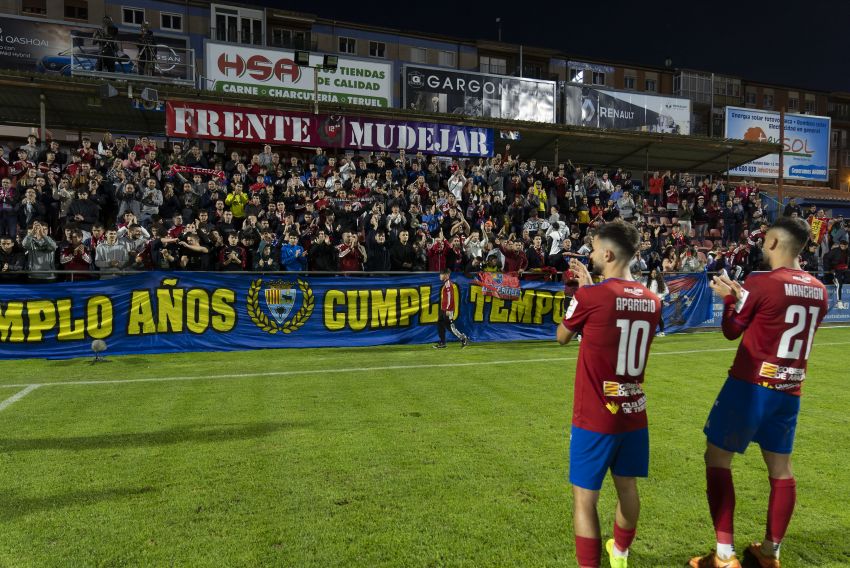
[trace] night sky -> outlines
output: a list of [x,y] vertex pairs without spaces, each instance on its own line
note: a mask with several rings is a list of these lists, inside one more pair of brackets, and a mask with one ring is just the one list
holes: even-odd
[[675,67],[721,72],[760,82],[827,91],[850,91],[850,59],[848,51],[848,29],[850,25],[850,3],[845,0],[818,0],[759,2],[748,0],[708,2],[697,0],[639,2],[619,0],[593,0],[550,2],[526,0],[516,2],[469,0],[450,2],[409,1],[379,3],[253,0],[243,3],[311,13],[325,18],[474,39],[497,39],[496,17],[502,17],[502,41],[554,48],[575,56],[596,57],[618,62],[661,66],[669,55]]

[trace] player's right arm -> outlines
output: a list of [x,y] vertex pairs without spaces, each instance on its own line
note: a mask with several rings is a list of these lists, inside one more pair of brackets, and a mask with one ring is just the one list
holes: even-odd
[[576,334],[580,333],[593,309],[593,306],[588,294],[589,290],[586,288],[579,288],[573,297],[562,321],[559,325],[556,334],[556,338],[559,344],[564,345],[571,341]]
[[575,273],[579,286],[570,303],[564,318],[557,328],[556,339],[560,345],[564,345],[570,342],[575,335],[580,332],[586,321],[591,310],[591,303],[588,298],[587,290],[583,288],[592,284],[592,279],[586,266],[575,259],[570,260],[570,268]]
[[751,291],[725,276],[714,276],[709,286],[723,299],[724,307],[722,322],[722,330],[725,337],[730,340],[735,340],[746,330],[755,315],[757,301],[753,296]]

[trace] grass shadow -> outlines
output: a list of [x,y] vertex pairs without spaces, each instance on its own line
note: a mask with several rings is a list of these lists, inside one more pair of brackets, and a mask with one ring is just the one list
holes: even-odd
[[214,443],[249,439],[265,436],[284,429],[303,427],[306,423],[263,422],[239,425],[206,426],[194,425],[173,428],[152,432],[126,433],[115,433],[87,436],[36,438],[0,438],[0,450],[5,452],[41,450],[67,450],[71,451],[134,447],[138,448],[162,446],[183,443]]
[[158,492],[156,488],[149,486],[142,487],[122,487],[98,490],[70,491],[58,494],[39,497],[23,497],[1,493],[0,520],[8,521],[35,513],[63,508],[75,505],[89,505],[105,501],[113,501]]

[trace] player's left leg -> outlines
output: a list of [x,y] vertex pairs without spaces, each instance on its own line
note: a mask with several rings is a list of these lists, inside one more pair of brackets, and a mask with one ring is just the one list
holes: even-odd
[[609,555],[611,566],[617,568],[626,568],[630,547],[635,537],[640,510],[640,503],[637,485],[637,477],[623,477],[611,474],[618,495],[618,499],[613,530],[613,538],[606,543],[606,549]]
[[782,393],[770,391],[769,396],[771,411],[754,438],[761,447],[763,459],[767,465],[771,489],[769,499],[766,534],[763,543],[752,545],[748,550],[758,561],[762,568],[778,568],[780,547],[794,510],[796,499],[796,485],[791,464],[791,458],[800,406],[800,398]]
[[794,510],[796,499],[796,485],[791,464],[791,454],[771,452],[763,448],[762,453],[764,461],[767,466],[771,488],[768,509],[766,534],[763,543],[755,543],[750,546],[748,551],[758,562],[762,568],[780,568],[779,557],[780,547]]
[[458,330],[455,324],[453,316],[447,313],[447,317],[449,324],[449,328],[452,334],[460,341],[461,341],[462,347],[466,347],[469,341],[467,336]]

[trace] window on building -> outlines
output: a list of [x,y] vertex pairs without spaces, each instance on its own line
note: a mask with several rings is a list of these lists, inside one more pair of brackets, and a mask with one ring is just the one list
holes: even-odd
[[427,48],[411,47],[410,50],[410,61],[414,63],[425,64],[427,63]]
[[264,16],[263,11],[231,6],[213,5],[211,17],[212,27],[212,36],[215,40],[236,43],[259,45],[264,45],[264,30],[263,26]]
[[480,72],[504,75],[507,74],[507,60],[504,58],[481,56],[479,60],[479,68]]
[[850,151],[845,151],[844,154],[844,167],[850,167]]
[[162,30],[181,31],[183,30],[182,21],[182,15],[162,12],[160,15],[161,19],[160,26]]
[[141,26],[145,19],[145,14],[144,9],[129,7],[122,7],[122,24],[132,26]]
[[766,109],[772,109],[774,104],[774,98],[772,94],[764,94],[763,97],[763,107]]
[[534,63],[528,63],[523,65],[522,76],[528,78],[539,79],[543,79],[543,68],[540,64]]
[[29,15],[46,16],[47,13],[46,0],[22,0],[21,8],[22,14]]
[[384,58],[386,57],[386,45],[384,42],[370,41],[369,44],[369,54],[371,57]]
[[645,90],[651,92],[656,92],[657,90],[657,83],[655,79],[647,79],[645,82]]
[[441,50],[438,55],[438,62],[440,66],[455,67],[456,65],[456,52]]
[[789,98],[788,101],[788,110],[791,111],[795,111],[799,109],[799,99],[795,97],[796,98]]
[[837,130],[832,130],[831,133],[831,145],[832,147],[836,147],[839,145],[840,141],[840,137],[841,131]]
[[746,94],[746,103],[748,104],[755,105],[756,103],[757,97],[756,92],[752,91],[747,91]]
[[310,32],[301,30],[294,30],[279,28],[271,30],[271,36],[270,45],[277,47],[281,47],[300,50],[307,50],[311,49],[310,40]]
[[65,0],[64,9],[64,15],[65,19],[71,19],[88,21],[88,4],[87,0]]
[[570,82],[580,83],[584,83],[584,70],[577,69],[573,68],[569,68],[569,78]]
[[624,76],[624,88],[632,90],[635,89],[636,81],[636,77],[628,75]]
[[606,85],[606,74],[601,72],[592,72],[592,84],[597,85]]
[[339,37],[339,52],[342,53],[352,54],[356,54],[356,40],[352,38],[343,37]]
[[814,100],[806,100],[805,103],[805,112],[810,113],[815,113],[816,111],[816,101]]

